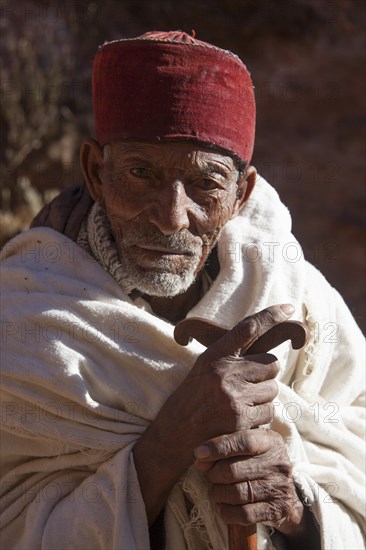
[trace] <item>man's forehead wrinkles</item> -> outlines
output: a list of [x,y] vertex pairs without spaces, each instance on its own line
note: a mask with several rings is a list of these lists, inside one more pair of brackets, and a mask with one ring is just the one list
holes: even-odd
[[191,168],[204,173],[219,173],[220,175],[227,176],[235,170],[234,162],[231,157],[227,156],[211,151],[201,150],[185,143],[163,144],[151,144],[135,142],[128,143],[118,143],[114,150],[114,159],[117,165],[127,161],[133,161],[147,163],[163,168],[173,168],[179,170],[186,170]]
[[147,155],[146,154],[144,147],[134,144],[119,144],[114,150],[114,156],[115,160],[122,159],[127,156],[139,156],[143,157]]

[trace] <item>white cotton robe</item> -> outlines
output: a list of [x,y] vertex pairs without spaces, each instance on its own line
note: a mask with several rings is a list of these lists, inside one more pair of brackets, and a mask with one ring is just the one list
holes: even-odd
[[[133,446],[169,396],[184,378],[204,348],[194,340],[186,349],[174,343],[172,324],[153,315],[141,298],[135,304],[100,265],[70,239],[48,228],[37,228],[23,233],[3,247],[2,266],[1,444],[2,448],[1,495],[1,549],[148,550],[149,538],[146,515],[133,460]],[[282,366],[278,376],[279,390],[272,427],[283,436],[294,467],[294,479],[319,526],[323,550],[364,549],[362,528],[364,509],[364,338],[339,294],[325,280],[319,272],[304,260],[301,248],[291,233],[291,218],[274,190],[261,178],[241,214],[225,226],[218,245],[220,272],[209,290],[188,315],[203,317],[229,329],[244,317],[276,303],[293,303],[296,309],[293,318],[307,323],[312,337],[304,350],[294,352],[286,342],[274,350]],[[173,488],[165,509],[165,528],[168,550],[223,550],[227,545],[227,530],[210,505],[206,484],[192,467]],[[259,526],[259,549],[272,547],[265,526]]]

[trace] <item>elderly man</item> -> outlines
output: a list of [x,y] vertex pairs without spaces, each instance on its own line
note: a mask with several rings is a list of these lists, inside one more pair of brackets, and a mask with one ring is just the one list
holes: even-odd
[[[301,249],[291,233],[291,218],[276,194],[250,164],[254,141],[255,107],[252,84],[247,69],[235,55],[179,32],[155,33],[104,44],[95,57],[93,73],[93,98],[97,140],[87,139],[81,147],[81,162],[86,185],[65,191],[41,212],[30,229],[7,244],[3,252],[2,277],[3,286],[2,475],[2,548],[185,549],[228,548],[227,524],[258,524],[258,548],[363,549],[362,432],[362,336],[340,296],[302,256]],[[311,338],[302,350],[293,350],[284,336],[254,353],[250,345],[292,317],[306,324]],[[190,335],[196,337],[184,348],[174,340],[174,326],[183,319],[197,317],[211,323],[205,332],[203,321],[192,321]]]

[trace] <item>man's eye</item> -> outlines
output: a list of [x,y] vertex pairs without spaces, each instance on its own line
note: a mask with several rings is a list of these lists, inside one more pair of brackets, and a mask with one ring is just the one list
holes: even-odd
[[204,178],[197,182],[198,187],[204,190],[212,190],[217,189],[220,187],[218,183],[212,179]]
[[149,174],[148,169],[140,167],[135,167],[130,170],[131,174],[137,177],[142,178],[146,178],[148,175]]

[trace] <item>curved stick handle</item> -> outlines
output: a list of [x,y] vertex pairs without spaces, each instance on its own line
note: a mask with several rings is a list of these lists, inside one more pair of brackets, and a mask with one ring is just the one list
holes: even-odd
[[195,339],[207,347],[219,339],[226,334],[228,330],[204,319],[196,317],[191,317],[181,321],[175,326],[174,333],[174,338],[176,342],[182,346],[187,346],[193,337]]
[[[251,346],[246,350],[245,355],[254,354],[265,353],[284,342],[290,339],[293,349],[301,349],[306,343],[309,337],[309,332],[307,327],[303,323],[296,321],[285,321],[272,327],[266,332],[257,338]],[[184,346],[188,344],[192,337],[207,347],[226,334],[228,330],[205,320],[200,318],[188,318],[177,324],[174,331],[174,337],[177,343]],[[228,532],[229,550],[257,550],[257,546],[256,525],[248,525],[232,524],[228,526]]]
[[[276,347],[287,340],[291,340],[293,349],[301,349],[305,344],[309,337],[309,332],[307,326],[298,321],[285,321],[272,327],[266,332],[257,338],[253,344],[246,350],[245,355],[263,353],[265,353]],[[228,330],[203,319],[194,317],[185,319],[176,325],[174,332],[175,341],[185,347],[193,337],[203,345],[208,346],[224,336]]]

